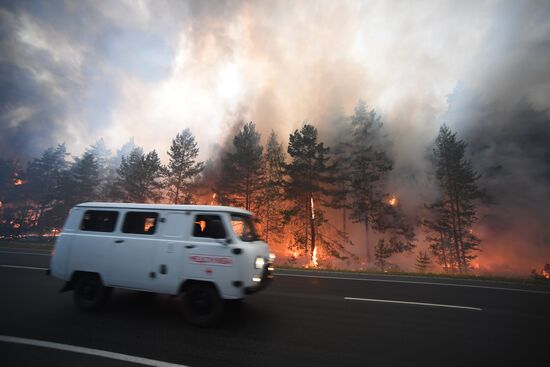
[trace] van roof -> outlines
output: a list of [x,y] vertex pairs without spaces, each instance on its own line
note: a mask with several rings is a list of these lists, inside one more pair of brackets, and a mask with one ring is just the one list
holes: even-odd
[[234,207],[226,206],[200,205],[158,204],[134,203],[101,202],[87,202],[76,205],[76,207],[101,208],[124,209],[141,209],[164,210],[189,211],[201,211],[224,212],[228,212],[248,215],[252,215],[251,212],[244,209]]

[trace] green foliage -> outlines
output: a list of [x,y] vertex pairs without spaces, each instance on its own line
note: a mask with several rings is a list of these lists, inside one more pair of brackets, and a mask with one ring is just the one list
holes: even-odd
[[158,202],[161,196],[160,190],[162,187],[161,178],[164,173],[164,169],[155,150],[144,155],[142,148],[136,148],[126,157],[122,157],[121,163],[118,169],[117,188],[120,189],[119,196],[121,200],[132,202],[145,202],[149,201]]
[[478,185],[479,175],[474,171],[470,162],[465,159],[466,143],[460,140],[455,135],[447,126],[443,125],[435,142],[433,153],[436,177],[440,191],[439,199],[427,206],[430,211],[430,216],[423,223],[428,232],[428,238],[432,251],[445,270],[463,272],[469,269],[471,260],[476,257],[475,252],[479,250],[480,239],[473,233],[472,226],[477,220],[476,211],[476,203],[486,197]]
[[258,196],[263,184],[263,164],[262,160],[263,148],[260,142],[261,136],[257,131],[254,123],[250,122],[245,124],[238,134],[234,136],[232,151],[228,151],[222,159],[223,166],[221,178],[217,190],[220,202],[236,206],[255,211],[258,205]]
[[172,141],[169,151],[167,153],[169,157],[169,161],[166,172],[166,184],[170,197],[171,201],[175,204],[183,203],[187,204],[191,203],[192,197],[193,180],[204,168],[204,162],[197,162],[197,158],[199,151],[194,137],[189,129],[184,129],[180,134],[179,132]]

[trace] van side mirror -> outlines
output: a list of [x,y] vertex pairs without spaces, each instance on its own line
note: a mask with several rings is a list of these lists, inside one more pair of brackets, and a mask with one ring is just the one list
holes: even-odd
[[226,238],[224,243],[227,245],[231,244],[233,242],[231,238]]

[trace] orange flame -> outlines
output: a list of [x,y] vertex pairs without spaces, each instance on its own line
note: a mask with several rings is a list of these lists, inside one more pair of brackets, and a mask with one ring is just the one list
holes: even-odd
[[215,193],[212,195],[212,199],[210,205],[214,205],[215,200],[217,196],[217,193]]
[[312,258],[312,263],[313,267],[318,267],[317,251],[317,247],[315,247],[313,251]]
[[396,196],[394,194],[388,201],[389,205],[393,206],[397,205],[398,200]]
[[22,180],[19,178],[18,178],[14,180],[14,185],[17,186],[24,184],[23,180]]
[[[312,266],[314,267],[318,267],[317,252],[317,246],[315,246],[315,247],[312,254]],[[310,199],[311,207],[311,213],[312,219],[315,219],[315,215],[314,204],[313,196],[312,195]]]

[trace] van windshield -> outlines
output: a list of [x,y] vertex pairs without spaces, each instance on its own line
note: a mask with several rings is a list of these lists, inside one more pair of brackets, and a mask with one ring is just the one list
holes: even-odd
[[232,214],[231,217],[231,223],[234,233],[243,241],[250,242],[259,240],[254,224],[251,217],[246,215]]

